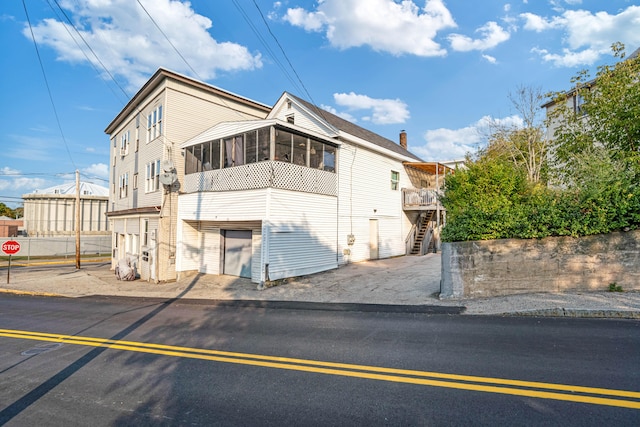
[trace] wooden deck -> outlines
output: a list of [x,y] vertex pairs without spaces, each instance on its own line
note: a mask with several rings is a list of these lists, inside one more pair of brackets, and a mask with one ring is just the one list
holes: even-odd
[[441,193],[439,190],[422,188],[423,189],[412,189],[402,188],[403,208],[406,211],[419,211],[442,210],[443,208],[439,201],[439,196]]

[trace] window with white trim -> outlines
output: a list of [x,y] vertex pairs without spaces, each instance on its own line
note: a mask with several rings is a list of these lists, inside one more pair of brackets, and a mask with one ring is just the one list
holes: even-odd
[[126,198],[128,194],[128,187],[129,183],[128,180],[129,176],[128,172],[119,176],[119,197],[122,198]]
[[144,246],[148,246],[149,223],[149,220],[145,218],[144,220],[143,218],[142,237],[142,245]]
[[395,171],[391,171],[391,190],[395,190],[394,191],[399,189],[399,172]]
[[162,135],[162,105],[159,105],[148,115],[147,120],[147,143],[158,137]]
[[130,131],[126,131],[121,135],[120,150],[120,155],[123,156],[127,154],[128,154],[130,138]]
[[133,178],[133,190],[137,190],[138,188],[138,173],[134,173]]
[[147,193],[155,191],[159,189],[160,162],[160,160],[156,160],[146,164],[145,187],[145,192]]

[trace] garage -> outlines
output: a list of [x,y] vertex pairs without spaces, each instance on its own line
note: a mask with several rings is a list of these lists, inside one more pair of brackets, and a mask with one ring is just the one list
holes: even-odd
[[223,274],[247,278],[251,278],[252,241],[252,230],[222,230],[224,249]]

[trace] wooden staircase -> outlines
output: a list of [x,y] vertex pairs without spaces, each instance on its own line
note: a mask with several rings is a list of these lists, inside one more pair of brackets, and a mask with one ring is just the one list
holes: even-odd
[[[435,212],[433,211],[429,211],[419,218],[416,235],[413,245],[410,252],[411,255],[422,255],[433,251],[435,242],[432,238],[433,232],[433,228],[432,223]],[[428,247],[424,249],[425,239]]]

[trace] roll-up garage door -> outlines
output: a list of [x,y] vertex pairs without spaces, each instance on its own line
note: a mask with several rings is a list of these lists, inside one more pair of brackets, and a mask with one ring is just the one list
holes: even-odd
[[224,242],[224,274],[248,278],[251,278],[252,239],[252,230],[223,230]]

